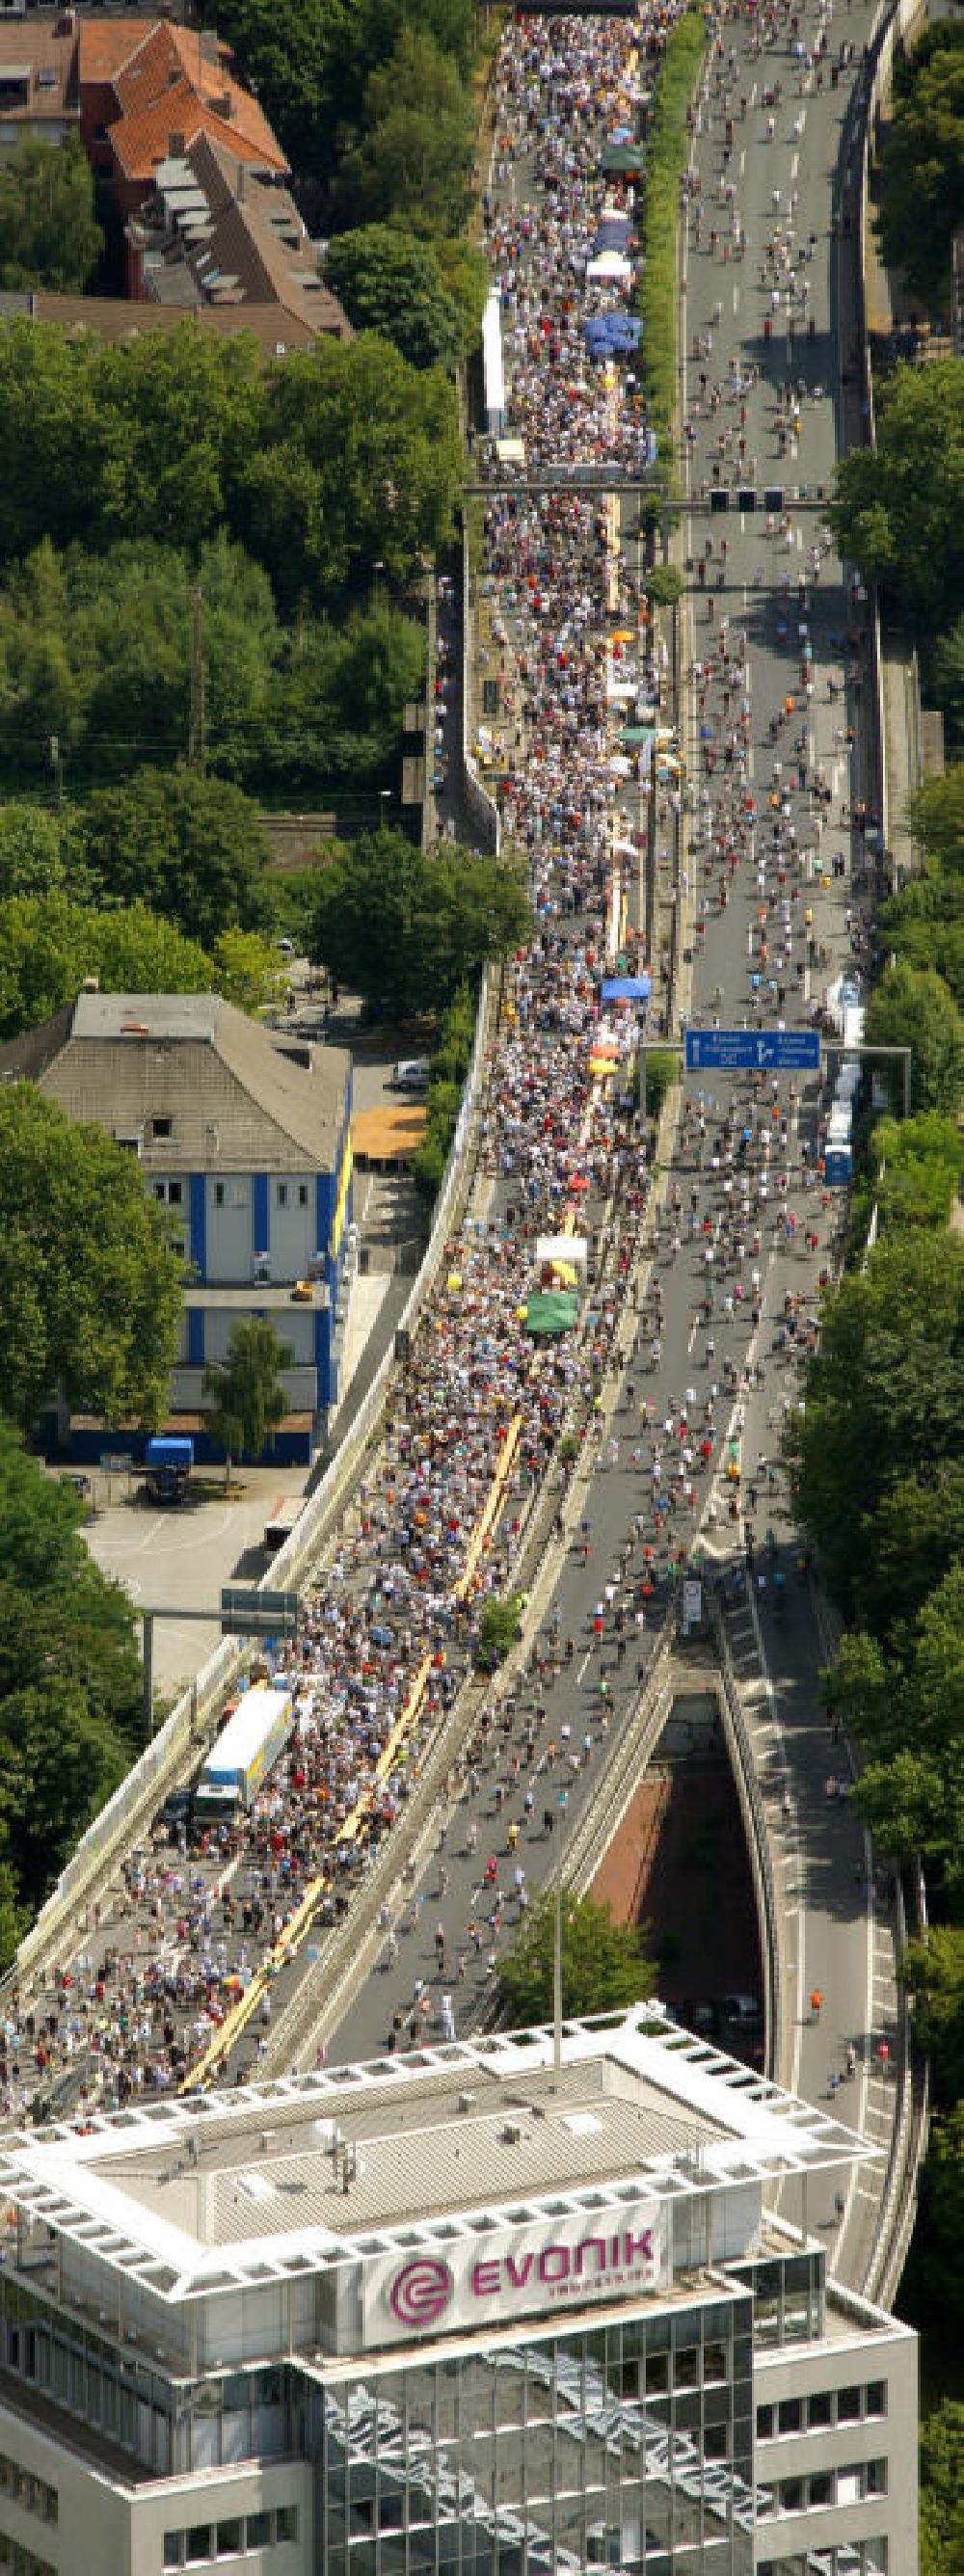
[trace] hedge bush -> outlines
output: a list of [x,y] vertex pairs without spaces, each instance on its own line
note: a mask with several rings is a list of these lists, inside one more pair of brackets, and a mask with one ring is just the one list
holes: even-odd
[[680,181],[688,158],[687,115],[705,49],[706,35],[702,11],[694,6],[673,26],[666,43],[648,126],[642,232],[643,262],[637,304],[644,326],[640,359],[647,398],[649,426],[657,438],[660,455],[666,460],[672,456],[672,424],[676,393],[678,305],[677,280],[677,246]]

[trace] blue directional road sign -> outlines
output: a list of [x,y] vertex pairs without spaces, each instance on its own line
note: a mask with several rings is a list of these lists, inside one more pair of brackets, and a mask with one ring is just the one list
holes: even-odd
[[817,1030],[798,1031],[734,1029],[690,1030],[686,1033],[686,1068],[687,1072],[752,1070],[814,1072],[820,1067],[820,1038]]

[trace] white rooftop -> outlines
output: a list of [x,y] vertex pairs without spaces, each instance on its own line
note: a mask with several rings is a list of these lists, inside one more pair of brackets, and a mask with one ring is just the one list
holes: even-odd
[[85,2248],[86,2254],[171,2300],[363,2263],[372,2258],[567,2218],[617,2226],[641,2199],[664,2210],[693,2194],[759,2192],[770,2179],[871,2157],[880,2151],[835,2119],[679,2028],[649,2004],[621,2016],[564,2025],[559,2076],[554,2073],[552,2033],[544,2030],[480,2038],[219,2094],[149,2101],[88,2123],[17,2136],[0,2154],[0,2191],[19,2218]]

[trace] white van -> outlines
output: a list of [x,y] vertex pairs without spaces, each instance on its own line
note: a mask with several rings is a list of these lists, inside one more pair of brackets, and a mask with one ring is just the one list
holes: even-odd
[[430,1059],[426,1058],[400,1059],[395,1066],[393,1076],[393,1087],[399,1090],[422,1093],[428,1089],[431,1071]]

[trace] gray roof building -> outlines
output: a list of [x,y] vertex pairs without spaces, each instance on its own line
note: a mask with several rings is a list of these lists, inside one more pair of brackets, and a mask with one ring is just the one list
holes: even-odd
[[216,995],[107,994],[84,990],[73,1003],[31,1032],[0,1047],[0,1079],[32,1081],[76,1120],[96,1121],[121,1142],[136,1147],[149,1170],[287,1173],[331,1169],[338,1147],[350,1077],[349,1053],[333,1047],[299,1048],[300,1062],[280,1050],[264,1027]]

